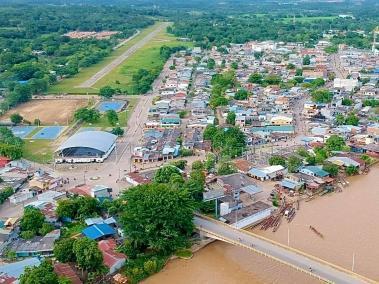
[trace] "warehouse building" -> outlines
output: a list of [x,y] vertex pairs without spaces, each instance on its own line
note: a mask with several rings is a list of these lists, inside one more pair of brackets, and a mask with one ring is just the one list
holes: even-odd
[[103,162],[111,153],[116,146],[116,142],[117,136],[107,132],[101,131],[86,131],[82,132],[78,132],[65,141],[55,152],[55,163],[80,163]]

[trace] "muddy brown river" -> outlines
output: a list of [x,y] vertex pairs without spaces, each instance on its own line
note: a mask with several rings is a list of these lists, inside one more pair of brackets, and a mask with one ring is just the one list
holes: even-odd
[[[379,282],[379,271],[378,267],[379,251],[379,167],[374,167],[369,174],[355,177],[349,179],[350,184],[340,193],[335,193],[318,198],[310,202],[302,202],[294,220],[289,224],[284,221],[276,233],[255,229],[254,232],[298,249],[366,276]],[[319,283],[318,281],[285,265],[241,248],[220,242],[214,242],[196,253],[191,260],[173,260],[162,271],[146,280],[147,284],[170,283],[194,284],[201,283],[215,284],[230,283]],[[322,239],[309,229],[310,224],[323,234],[324,238]]]

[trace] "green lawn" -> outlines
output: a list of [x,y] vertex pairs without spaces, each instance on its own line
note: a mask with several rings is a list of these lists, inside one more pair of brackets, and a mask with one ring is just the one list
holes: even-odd
[[39,163],[47,163],[52,161],[54,149],[53,148],[53,142],[50,140],[32,140],[26,139],[28,140],[24,140],[23,155],[24,158],[31,161]]
[[159,23],[158,23],[145,29],[141,31],[139,35],[138,35],[127,43],[111,53],[108,57],[104,58],[101,62],[86,68],[81,69],[79,73],[73,77],[65,79],[55,85],[53,85],[48,89],[49,93],[81,93],[79,94],[99,92],[97,89],[89,88],[74,88],[81,83],[88,79],[102,68],[119,56],[128,49],[134,44],[156,28]]
[[[329,20],[333,20],[337,18],[337,16],[313,16],[315,17],[309,16],[304,16],[300,17],[296,17],[295,20],[296,22],[303,23],[309,23],[314,21]],[[294,22],[293,21],[293,17],[289,17],[287,18],[282,18],[282,21],[286,23]]]

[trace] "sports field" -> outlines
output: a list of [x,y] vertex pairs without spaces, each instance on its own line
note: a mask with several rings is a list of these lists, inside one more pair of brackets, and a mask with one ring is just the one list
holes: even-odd
[[124,107],[126,103],[125,101],[102,101],[104,102],[100,102],[100,103],[97,107],[98,110],[102,113],[107,112],[105,111],[112,110],[118,112],[122,110]]
[[74,113],[78,108],[86,106],[89,102],[85,99],[59,99],[55,100],[51,99],[44,99],[38,100],[32,100],[26,103],[19,105],[12,109],[4,115],[0,117],[0,120],[8,120],[11,114],[15,113],[19,113],[25,119],[33,123],[35,119],[39,119],[41,121],[41,125],[67,125],[72,120]]
[[89,67],[80,69],[80,72],[71,78],[64,79],[56,85],[52,85],[49,89],[49,93],[76,93],[80,94],[91,93],[97,93],[99,89],[93,88],[75,88],[79,85],[90,78],[90,77],[110,63],[122,54],[156,28],[161,23],[157,23],[143,30],[136,36],[125,44],[113,52],[107,57],[98,63]]

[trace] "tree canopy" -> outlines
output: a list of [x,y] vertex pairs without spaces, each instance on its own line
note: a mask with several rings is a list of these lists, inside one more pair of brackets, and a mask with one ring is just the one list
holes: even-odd
[[54,270],[52,264],[46,260],[45,260],[38,266],[30,267],[26,267],[23,274],[20,277],[20,284],[58,284],[59,282],[58,277],[54,272]]
[[122,194],[121,199],[126,202],[122,210],[121,216],[121,220],[126,237],[131,241],[150,248],[157,251],[172,252],[177,248],[185,246],[188,238],[194,229],[193,220],[194,203],[187,190],[175,189],[166,184],[155,184],[141,185],[130,189]]

